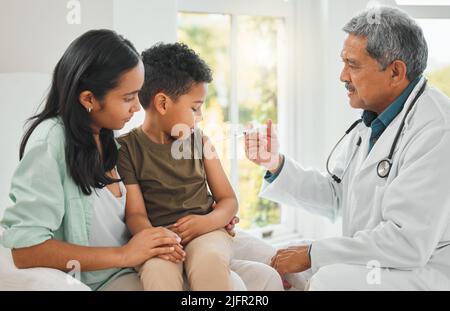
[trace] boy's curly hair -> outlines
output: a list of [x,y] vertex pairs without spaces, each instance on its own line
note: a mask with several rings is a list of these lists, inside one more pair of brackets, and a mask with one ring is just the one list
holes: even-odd
[[210,83],[212,80],[212,72],[208,65],[191,49],[187,45],[179,43],[168,44],[158,43],[153,46],[142,53],[142,59],[145,69],[145,82],[139,94],[140,103],[144,109],[148,108],[157,93],[162,92],[169,96],[172,100],[176,101],[178,97],[189,92],[194,83]]

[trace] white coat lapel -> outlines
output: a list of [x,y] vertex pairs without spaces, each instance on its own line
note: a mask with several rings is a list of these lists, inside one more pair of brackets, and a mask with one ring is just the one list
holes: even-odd
[[[390,124],[379,138],[368,155],[366,159],[362,165],[359,173],[360,173],[367,169],[373,169],[382,160],[386,158],[389,154],[392,145],[394,141],[395,137],[408,108],[422,87],[425,79],[423,77],[420,82],[416,86],[411,93],[406,102],[401,112]],[[398,149],[404,133],[407,127],[403,127],[403,132],[400,137],[395,149],[394,154]],[[364,148],[368,148],[368,144],[366,144]],[[412,110],[409,116],[413,114]]]
[[[368,168],[373,168],[373,166],[378,164],[381,160],[385,159],[388,155],[396,134],[399,128],[404,115],[401,112],[390,124],[385,130],[378,140],[375,144],[365,160],[362,165],[361,170],[362,171]],[[368,148],[368,144],[366,144],[365,148]],[[398,142],[397,147],[398,149]]]

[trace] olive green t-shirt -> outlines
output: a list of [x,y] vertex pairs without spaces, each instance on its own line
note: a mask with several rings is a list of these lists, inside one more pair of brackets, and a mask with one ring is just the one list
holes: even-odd
[[[208,189],[202,154],[202,131],[197,131],[180,147],[180,140],[170,144],[160,144],[152,142],[139,126],[117,140],[120,144],[118,166],[119,173],[125,184],[138,184],[142,192],[149,220],[153,226],[166,226],[174,223],[179,219],[187,215],[194,214],[201,215],[208,214],[212,209],[213,199]],[[178,141],[178,145],[174,149],[182,150],[184,154],[177,153],[173,156],[172,148]]]

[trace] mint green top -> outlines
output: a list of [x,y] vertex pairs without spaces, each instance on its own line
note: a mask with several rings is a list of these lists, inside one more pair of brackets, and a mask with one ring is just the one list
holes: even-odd
[[[93,205],[93,195],[89,196],[84,195],[74,182],[67,168],[65,157],[65,136],[62,122],[58,117],[42,122],[33,132],[28,141],[24,155],[13,175],[9,197],[12,204],[6,209],[0,224],[5,230],[0,240],[4,247],[13,249],[33,246],[44,242],[50,239],[60,240],[69,243],[84,246],[89,246],[89,238],[91,225]],[[98,290],[102,288],[110,281],[125,273],[133,272],[131,269],[122,269],[118,268],[81,273],[81,281],[94,290]]]

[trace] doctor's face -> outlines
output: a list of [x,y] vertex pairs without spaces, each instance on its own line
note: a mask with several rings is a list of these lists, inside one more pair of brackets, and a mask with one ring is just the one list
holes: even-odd
[[340,78],[341,81],[344,82],[348,92],[348,96],[352,107],[381,113],[389,103],[390,93],[390,81],[389,70],[381,70],[381,66],[378,61],[371,57],[366,50],[367,44],[367,38],[356,36],[350,34],[345,41],[341,55],[344,65]]

